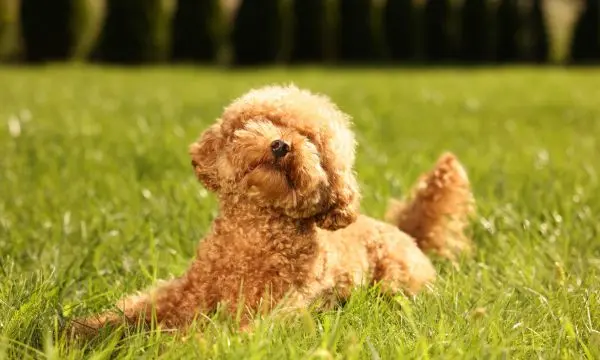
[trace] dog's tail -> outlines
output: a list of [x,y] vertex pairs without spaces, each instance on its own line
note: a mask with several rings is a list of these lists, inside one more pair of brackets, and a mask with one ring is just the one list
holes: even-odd
[[403,201],[392,199],[385,216],[386,220],[414,238],[421,249],[426,252],[431,252],[454,261],[459,254],[471,254],[473,247],[472,241],[466,232],[470,216],[475,213],[475,203],[467,173],[456,157],[450,153],[444,153],[438,160],[434,168],[429,172],[421,176],[408,198]]

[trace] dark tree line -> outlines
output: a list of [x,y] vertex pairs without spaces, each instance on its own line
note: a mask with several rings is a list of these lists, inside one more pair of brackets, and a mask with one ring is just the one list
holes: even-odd
[[327,47],[326,37],[327,5],[325,1],[319,0],[295,0],[292,5],[293,39],[293,44],[291,56],[292,61],[303,63],[316,63],[324,61],[326,57],[326,45]]
[[215,61],[218,55],[219,44],[222,40],[223,34],[223,16],[218,1],[179,0],[173,19],[172,29],[173,33],[172,38],[172,57],[174,61],[183,62],[196,62],[209,63]]
[[[342,63],[368,63],[384,61],[394,63],[466,63],[471,64],[525,62],[542,63],[548,61],[550,44],[543,8],[544,0],[516,0],[464,0],[459,8],[451,0],[423,0],[419,6],[414,0],[386,0],[381,8],[375,8],[371,0],[243,0],[233,16],[226,17],[220,0],[0,0],[0,60],[22,60],[30,62],[62,61],[76,59],[104,62],[137,64],[169,61],[174,62],[213,63],[226,44],[231,51],[232,63],[236,65],[262,65],[280,62],[303,63],[321,63],[333,58]],[[600,62],[600,0],[588,0],[575,26],[571,47],[572,62]]]
[[600,57],[600,0],[587,0],[586,6],[575,29],[574,36],[572,43],[571,52],[572,59],[577,62],[597,62]]
[[25,60],[30,62],[57,61],[78,58],[86,58],[93,47],[100,33],[104,14],[103,9],[95,9],[93,0],[54,0],[50,1],[38,0],[7,0],[13,3],[19,15],[20,32],[23,46],[26,50],[24,54]]
[[471,63],[483,63],[488,62],[494,59],[493,47],[494,43],[491,31],[496,23],[488,1],[484,0],[465,0],[461,20],[461,46],[460,50],[461,60]]

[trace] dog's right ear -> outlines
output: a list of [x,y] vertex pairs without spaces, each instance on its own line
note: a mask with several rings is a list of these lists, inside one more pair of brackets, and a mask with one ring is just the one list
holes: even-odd
[[223,140],[221,133],[221,120],[210,127],[202,133],[197,141],[190,145],[189,149],[189,153],[192,159],[191,163],[193,167],[197,178],[209,191],[219,191],[218,171],[216,165],[219,150],[222,146]]

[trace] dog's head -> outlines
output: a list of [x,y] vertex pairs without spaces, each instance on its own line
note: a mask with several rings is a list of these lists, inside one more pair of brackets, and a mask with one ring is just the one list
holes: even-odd
[[346,227],[356,219],[359,205],[359,191],[353,168],[355,153],[355,141],[349,117],[338,109],[327,97],[311,93],[293,86],[270,86],[250,91],[230,104],[217,122],[201,134],[200,138],[189,148],[196,175],[206,188],[217,193],[242,198],[294,218],[314,218],[319,227],[330,230]]

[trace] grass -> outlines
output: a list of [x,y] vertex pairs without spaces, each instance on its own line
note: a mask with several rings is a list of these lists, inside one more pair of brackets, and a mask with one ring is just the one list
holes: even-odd
[[[312,69],[227,72],[185,68],[128,70],[56,66],[36,69],[0,68],[0,358],[176,358],[349,358],[385,359],[396,358],[600,358],[600,190],[598,177],[600,172],[600,71],[520,68],[487,70],[326,70]],[[109,307],[118,297],[152,284],[155,280],[179,274],[188,266],[198,241],[207,230],[215,210],[215,199],[194,180],[186,148],[220,113],[225,104],[254,85],[292,81],[328,95],[354,117],[359,146],[356,166],[364,193],[363,211],[381,218],[389,196],[401,197],[420,173],[428,169],[444,149],[454,151],[469,170],[479,208],[471,230],[478,248],[475,258],[462,260],[460,270],[438,260],[439,278],[435,291],[415,298],[380,299],[371,291],[359,290],[344,307],[323,313],[307,312],[295,320],[264,319],[253,334],[237,335],[228,321],[215,319],[200,338],[183,339],[158,333],[133,333],[122,340],[110,333],[89,344],[70,344],[58,335],[62,315],[67,319]]]

